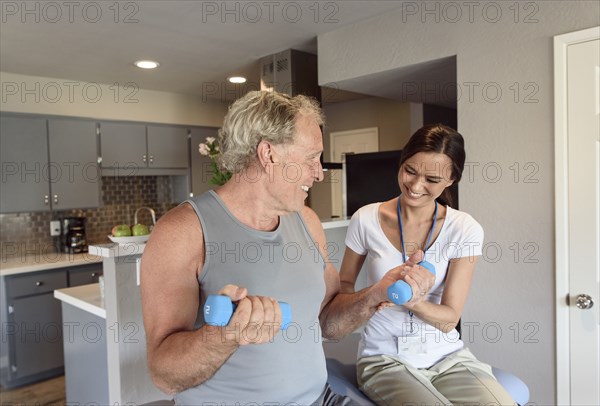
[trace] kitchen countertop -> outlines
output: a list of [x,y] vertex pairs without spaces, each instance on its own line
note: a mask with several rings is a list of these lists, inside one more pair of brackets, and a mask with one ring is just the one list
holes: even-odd
[[106,319],[106,312],[103,298],[101,296],[99,284],[90,284],[56,290],[54,292],[54,297],[63,302],[102,318]]
[[348,226],[350,222],[350,218],[334,218],[336,219],[331,219],[321,220],[322,225],[324,230],[335,228],[343,227],[347,227]]
[[102,257],[89,253],[75,254],[59,253],[53,252],[51,253],[42,253],[38,255],[28,255],[11,257],[0,260],[0,276],[5,276],[40,271],[98,263],[102,261]]
[[[113,258],[132,255],[142,255],[146,244],[130,243],[123,244],[111,243],[103,244],[91,245],[88,247],[90,254],[98,255],[98,256],[106,258]],[[349,225],[351,219],[327,219],[321,221],[324,230],[345,227]]]
[[133,255],[139,255],[143,254],[146,244],[131,243],[121,244],[113,243],[104,244],[90,245],[88,248],[90,253],[104,258],[113,258],[126,256]]

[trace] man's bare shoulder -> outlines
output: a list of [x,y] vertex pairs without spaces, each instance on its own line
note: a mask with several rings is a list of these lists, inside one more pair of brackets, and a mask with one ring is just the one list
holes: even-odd
[[200,222],[192,206],[188,204],[182,204],[170,210],[162,216],[153,229],[148,244],[148,248],[157,248],[161,246],[171,246],[176,243],[179,246],[186,246],[189,244],[199,245],[202,240],[203,233]]
[[317,215],[316,212],[309,207],[308,206],[304,206],[301,211],[301,213],[304,218],[306,222],[316,222],[320,224],[320,220]]
[[319,218],[315,212],[309,206],[304,206],[302,210],[301,209],[301,214],[312,236],[320,243],[324,243],[325,237],[323,227],[321,222]]

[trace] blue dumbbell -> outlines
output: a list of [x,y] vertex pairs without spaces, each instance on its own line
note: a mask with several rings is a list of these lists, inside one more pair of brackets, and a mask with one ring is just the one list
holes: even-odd
[[[224,295],[209,295],[204,306],[204,317],[207,324],[215,326],[226,326],[229,322],[232,315],[236,309],[237,305],[233,303],[229,297]],[[285,302],[279,302],[282,315],[281,329],[284,330],[288,327],[292,319],[291,306]]]
[[[411,300],[412,298],[412,289],[410,285],[402,280],[398,280],[388,288],[388,297],[390,301],[398,305],[401,305]],[[435,277],[436,274],[434,265],[426,261],[422,261],[417,263],[431,272]]]

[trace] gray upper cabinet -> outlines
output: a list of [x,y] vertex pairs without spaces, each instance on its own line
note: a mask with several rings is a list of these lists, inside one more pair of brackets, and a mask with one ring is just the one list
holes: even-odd
[[185,169],[189,167],[188,138],[188,129],[184,127],[167,125],[148,125],[132,123],[100,122],[102,161],[103,168],[120,168],[124,170],[114,173],[103,171],[105,175],[125,175],[148,174],[147,169]]
[[41,211],[50,209],[50,200],[48,166],[47,125],[46,120],[41,118],[21,117],[16,117],[0,115],[0,157],[2,172],[2,177],[0,185],[0,213]]
[[83,120],[58,120],[35,117],[2,115],[0,119],[0,147],[2,171],[0,198],[0,212],[4,213],[41,211],[53,209],[65,209],[98,207],[100,203],[100,179],[97,161],[98,156],[96,126],[95,122]]
[[100,122],[102,166],[109,168],[145,168],[147,164],[146,129],[145,124],[127,123]]
[[52,208],[57,210],[98,207],[100,203],[100,182],[101,176],[98,163],[98,153],[97,126],[95,122],[82,120],[50,119],[48,123],[48,140],[50,161],[49,168],[51,183]]
[[171,126],[147,125],[148,147],[148,159],[149,167],[164,168],[189,168],[188,155],[188,129],[184,127]]
[[209,183],[212,176],[210,169],[210,158],[202,155],[198,152],[198,147],[200,143],[206,143],[206,137],[212,137],[217,138],[218,128],[200,127],[193,127],[191,131],[191,191],[194,196],[197,196],[216,186]]

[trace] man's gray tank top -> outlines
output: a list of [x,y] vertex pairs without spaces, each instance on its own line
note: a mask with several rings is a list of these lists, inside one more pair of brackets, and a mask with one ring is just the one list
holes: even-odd
[[325,390],[327,375],[318,317],[325,293],[324,270],[324,260],[308,231],[301,215],[297,213],[281,216],[277,229],[270,232],[254,230],[238,221],[213,190],[186,201],[194,208],[201,222],[205,241],[205,262],[199,279],[201,295],[200,300],[199,319],[203,322],[202,311],[207,295],[217,293],[225,284],[234,284],[247,288],[250,295],[268,296],[290,304],[292,311],[292,324],[284,331],[280,331],[272,342],[256,345],[252,344],[240,347],[210,379],[200,385],[177,394],[175,398],[177,405],[311,405]]

